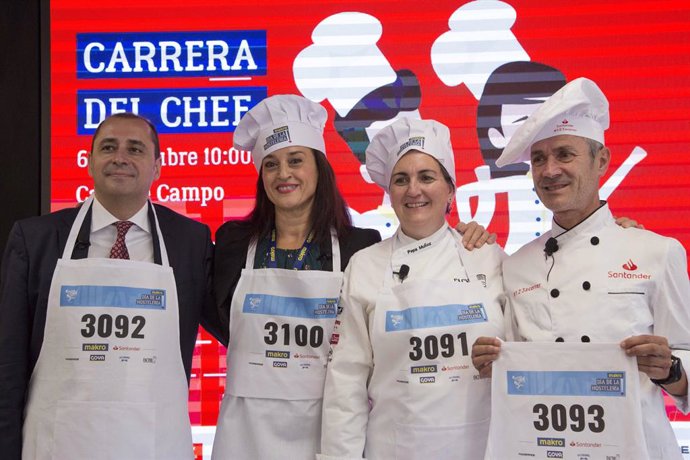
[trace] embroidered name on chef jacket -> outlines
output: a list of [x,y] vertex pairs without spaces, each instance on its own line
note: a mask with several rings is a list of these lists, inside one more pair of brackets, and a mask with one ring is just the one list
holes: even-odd
[[395,311],[391,310],[386,312],[386,324],[385,328],[386,332],[391,332],[415,329],[420,329],[478,323],[488,321],[486,310],[482,303],[466,304],[453,304],[437,306],[432,306],[412,307],[402,310]]
[[301,318],[320,319],[335,319],[338,308],[338,299],[334,298],[306,298],[249,293],[245,296],[242,313]]
[[407,255],[412,254],[428,249],[432,246],[432,242],[425,242],[416,247],[409,249],[406,250]]
[[166,310],[166,290],[160,289],[143,288],[120,286],[88,285],[63,285],[60,289],[60,307],[104,307]]

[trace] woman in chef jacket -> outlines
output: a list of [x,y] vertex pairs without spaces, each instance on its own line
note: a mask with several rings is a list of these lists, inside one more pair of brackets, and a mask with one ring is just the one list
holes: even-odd
[[463,247],[457,234],[444,220],[455,194],[455,166],[448,128],[435,121],[404,118],[381,130],[375,137],[366,152],[366,166],[373,180],[388,192],[400,225],[394,236],[355,254],[345,272],[339,313],[331,340],[331,355],[327,371],[323,405],[321,459],[473,459],[483,458],[490,414],[490,382],[479,380],[470,358],[470,348],[475,338],[488,333],[494,336],[503,336],[501,262],[505,253],[495,244],[470,252]]

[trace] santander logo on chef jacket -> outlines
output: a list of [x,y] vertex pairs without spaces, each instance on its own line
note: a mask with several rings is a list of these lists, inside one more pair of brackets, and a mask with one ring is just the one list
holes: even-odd
[[638,266],[634,263],[632,259],[627,259],[629,260],[620,266],[625,270],[625,272],[619,271],[608,271],[608,278],[619,279],[640,279],[647,280],[651,279],[651,275],[646,273],[629,273],[637,270]]
[[638,268],[630,258],[628,261],[628,262],[622,265],[622,268],[629,271],[634,271]]

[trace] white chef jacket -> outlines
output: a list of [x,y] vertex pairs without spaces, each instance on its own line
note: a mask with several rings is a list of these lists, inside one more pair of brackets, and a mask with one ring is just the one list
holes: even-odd
[[[509,300],[506,316],[511,325],[507,333],[508,340],[535,341],[618,342],[632,335],[652,334],[666,337],[675,354],[682,359],[685,369],[690,369],[690,353],[676,350],[690,350],[690,309],[685,305],[690,296],[685,249],[677,240],[661,236],[649,231],[631,228],[626,230],[616,225],[608,205],[604,204],[585,220],[569,230],[562,229],[554,220],[553,229],[524,247],[503,263],[504,286]],[[645,438],[651,459],[683,459],[665,413],[662,392],[644,373],[640,373],[640,389]],[[546,241],[553,236],[557,238],[559,248],[551,257],[546,257],[544,251]],[[681,412],[688,413],[688,400],[687,396],[674,399]]]
[[[352,258],[345,272],[340,302],[341,311],[336,320],[330,360],[327,371],[324,391],[321,448],[320,460],[362,458],[365,445],[370,408],[368,387],[374,369],[376,352],[371,346],[370,331],[373,326],[376,301],[386,278],[391,275],[391,258],[394,250],[415,241],[398,229],[394,236],[358,252]],[[416,279],[453,279],[455,272],[464,271],[457,252],[444,250],[430,253],[422,259],[413,259],[405,282]],[[464,264],[471,264],[473,270],[486,274],[488,286],[500,285],[500,266],[505,254],[499,246],[491,244],[470,252],[461,248]],[[435,239],[440,232],[447,232],[447,238],[453,238],[446,224],[427,239]],[[504,304],[503,296],[498,288],[496,297]],[[416,241],[423,246],[426,239]]]

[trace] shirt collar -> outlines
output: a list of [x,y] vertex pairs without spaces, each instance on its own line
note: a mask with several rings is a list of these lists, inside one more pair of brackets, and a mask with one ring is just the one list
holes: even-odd
[[[96,232],[120,220],[111,214],[98,200],[94,195],[92,210],[92,216],[91,231]],[[129,220],[142,230],[150,234],[150,226],[148,216],[148,200],[138,212],[133,215]]]
[[435,232],[431,235],[425,238],[418,240],[411,237],[405,234],[400,226],[398,228],[395,235],[395,248],[401,248],[411,244],[413,244],[416,246],[425,242],[430,241],[435,242],[441,239],[446,231],[449,227],[448,223],[444,221],[443,225]]
[[608,206],[607,202],[603,201],[601,206],[581,222],[568,230],[559,226],[555,219],[553,219],[552,226],[552,236],[556,237],[560,243],[567,241],[581,235],[587,235],[598,232],[605,226],[614,220],[611,212]]

